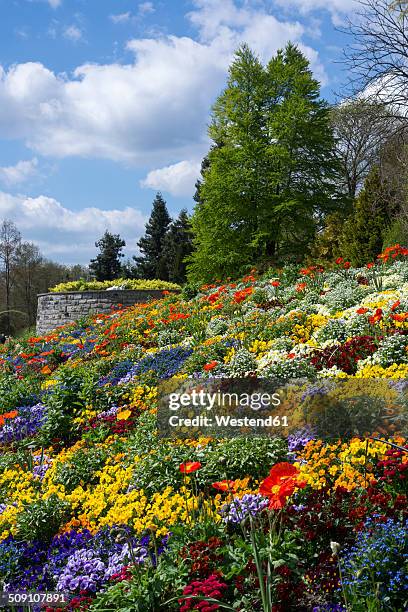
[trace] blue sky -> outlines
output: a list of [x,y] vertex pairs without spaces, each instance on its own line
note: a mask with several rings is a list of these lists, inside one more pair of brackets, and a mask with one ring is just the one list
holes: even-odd
[[9,218],[16,222],[25,239],[35,242],[47,257],[66,263],[87,263],[95,253],[94,243],[106,229],[122,235],[127,240],[127,254],[136,254],[136,243],[144,229],[156,190],[162,191],[172,215],[176,215],[183,206],[192,210],[194,187],[201,160],[208,149],[207,127],[211,105],[225,84],[226,73],[234,51],[245,40],[265,61],[290,40],[296,42],[309,58],[315,74],[322,82],[322,94],[331,101],[341,90],[345,77],[339,63],[347,37],[335,30],[356,7],[355,0],[0,0],[0,219]]

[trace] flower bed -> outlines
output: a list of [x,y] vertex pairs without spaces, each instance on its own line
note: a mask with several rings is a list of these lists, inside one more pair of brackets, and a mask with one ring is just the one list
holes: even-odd
[[403,610],[406,605],[408,535],[406,530],[408,457],[404,438],[368,440],[358,438],[324,441],[305,429],[285,440],[266,438],[163,440],[156,436],[157,384],[170,378],[229,376],[290,379],[305,376],[316,390],[325,380],[352,380],[366,385],[368,379],[383,379],[390,389],[404,390],[408,371],[408,251],[397,246],[382,255],[377,264],[355,270],[340,259],[333,270],[287,268],[258,277],[252,273],[236,283],[205,287],[189,302],[176,295],[91,318],[39,337],[11,343],[0,352],[0,579],[6,590],[61,591],[69,594],[68,610],[266,610],[275,612],[293,610]]
[[90,281],[80,280],[60,283],[50,289],[50,292],[62,292],[85,291],[98,291],[109,290],[113,288],[117,289],[138,290],[156,290],[160,291],[167,290],[180,290],[179,284],[158,280],[134,279],[128,279],[120,278],[110,281],[98,281],[94,280]]

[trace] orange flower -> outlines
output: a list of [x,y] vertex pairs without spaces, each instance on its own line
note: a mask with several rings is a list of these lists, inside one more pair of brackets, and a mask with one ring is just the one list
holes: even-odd
[[191,461],[180,464],[179,469],[181,473],[189,474],[196,471],[201,468],[202,463],[198,462],[194,462]]
[[212,482],[212,487],[218,490],[223,491],[230,491],[234,492],[235,488],[235,481],[229,480],[222,480],[224,481],[220,481],[213,483]]
[[219,363],[215,360],[212,361],[204,365],[203,368],[206,371],[210,371],[215,368],[218,364]]
[[307,286],[307,283],[303,282],[302,283],[298,283],[296,286],[296,291],[299,293],[303,291],[304,291]]
[[268,476],[260,483],[259,492],[264,496],[269,498],[269,509],[282,509],[286,503],[288,497],[291,496],[296,488],[304,488],[305,482],[298,482],[299,470],[293,464],[286,462],[281,462],[272,467]]
[[401,300],[397,300],[391,307],[391,311],[393,312],[399,307],[401,302],[399,301]]
[[274,287],[278,287],[280,286],[280,282],[278,281],[272,281],[270,284]]
[[359,308],[356,312],[358,312],[356,313],[362,315],[367,313],[369,309],[367,308],[361,307],[363,308]]
[[46,365],[41,368],[41,373],[47,375],[47,374],[51,374],[52,370],[51,369],[48,365]]

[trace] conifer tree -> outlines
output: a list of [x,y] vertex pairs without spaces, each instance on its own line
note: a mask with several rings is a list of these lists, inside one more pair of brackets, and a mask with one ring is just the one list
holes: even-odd
[[341,240],[342,253],[353,265],[361,266],[375,259],[382,250],[384,235],[390,223],[389,205],[386,190],[382,183],[379,169],[376,164],[371,170],[365,181],[364,186],[357,197],[354,203],[353,211],[344,224],[343,234]]
[[101,239],[95,243],[95,246],[99,248],[100,252],[95,259],[91,260],[89,267],[91,273],[97,281],[114,280],[120,276],[121,268],[121,260],[124,256],[122,250],[126,245],[125,241],[118,235],[114,235],[106,230],[105,233]]
[[285,255],[297,259],[305,253],[325,212],[333,208],[335,177],[337,173],[332,129],[329,124],[329,112],[327,104],[319,99],[319,84],[313,77],[307,60],[295,45],[289,44],[264,67],[250,49],[245,45],[239,49],[230,68],[227,86],[214,105],[209,133],[214,143],[209,153],[197,196],[198,201],[192,219],[195,250],[190,258],[189,273],[191,280],[206,280],[238,274],[244,266],[271,262]]
[[177,218],[170,225],[164,241],[163,255],[167,268],[169,281],[182,284],[186,279],[186,257],[190,255],[192,251],[192,244],[191,225],[187,210],[183,209]]
[[163,254],[164,242],[171,219],[168,213],[166,203],[161,194],[158,192],[153,203],[152,213],[146,227],[145,235],[138,241],[138,246],[142,255],[138,257],[133,257],[136,263],[135,272],[138,278],[168,280],[167,266]]

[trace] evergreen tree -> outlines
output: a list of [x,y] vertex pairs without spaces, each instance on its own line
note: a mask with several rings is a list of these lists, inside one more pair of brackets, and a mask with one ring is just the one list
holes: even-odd
[[136,264],[135,274],[138,278],[167,280],[168,276],[167,267],[163,255],[164,242],[171,219],[168,213],[165,201],[160,193],[157,193],[154,201],[151,215],[146,227],[145,235],[138,241],[138,246],[142,254],[140,257],[134,257]]
[[95,259],[92,259],[89,266],[91,273],[97,281],[113,280],[120,276],[121,268],[121,258],[124,257],[122,250],[126,245],[125,241],[118,235],[112,234],[106,230],[105,233],[101,239],[95,243],[95,246],[99,248],[100,252]]
[[375,259],[382,250],[384,235],[390,224],[389,204],[385,189],[382,183],[378,166],[374,166],[367,177],[363,188],[355,200],[353,211],[346,221],[341,239],[342,252],[345,258],[351,261],[353,265],[361,266]]
[[186,265],[185,261],[186,257],[190,255],[192,251],[192,241],[190,220],[186,210],[182,209],[177,219],[173,221],[170,225],[164,241],[163,253],[163,257],[166,263],[169,281],[182,284],[186,279]]
[[329,121],[328,107],[319,97],[319,84],[313,77],[307,60],[294,45],[290,44],[264,67],[246,45],[240,48],[230,68],[227,87],[215,103],[209,133],[215,144],[210,150],[202,180],[198,185],[197,202],[192,220],[195,250],[190,259],[189,272],[192,280],[209,280],[217,276],[235,275],[247,265],[271,262],[279,256],[291,255],[294,259],[304,254],[324,213],[333,206],[334,180],[336,173],[333,136]]

